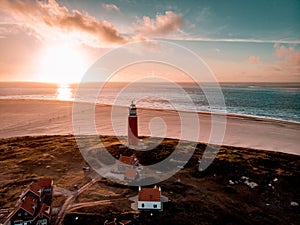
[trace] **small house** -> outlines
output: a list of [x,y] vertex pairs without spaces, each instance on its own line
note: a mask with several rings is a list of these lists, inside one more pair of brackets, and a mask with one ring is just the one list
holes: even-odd
[[137,168],[125,168],[124,179],[125,180],[129,181],[133,181],[137,178],[138,174],[138,173],[136,169]]
[[51,223],[51,207],[53,188],[53,180],[47,178],[45,179],[41,179],[37,181],[30,184],[23,192],[20,197],[14,210],[7,216],[3,222],[4,225],[47,225]]
[[119,171],[124,172],[125,172],[125,168],[134,168],[138,166],[139,165],[139,161],[134,153],[133,155],[129,156],[120,156],[119,160],[119,164],[118,167]]
[[162,210],[163,208],[162,202],[161,199],[161,188],[156,186],[153,188],[143,188],[139,187],[138,200],[138,210]]

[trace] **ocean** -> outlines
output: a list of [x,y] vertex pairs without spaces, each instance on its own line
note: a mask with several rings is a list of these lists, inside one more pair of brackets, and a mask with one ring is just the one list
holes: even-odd
[[[221,84],[221,90],[224,96],[218,96],[215,86],[207,85],[204,91],[193,83],[181,83],[176,86],[165,83],[142,83],[130,85],[123,83],[112,83],[106,84],[96,96],[93,96],[95,92],[99,90],[100,84],[87,84],[81,87],[82,96],[76,96],[78,85],[62,85],[42,83],[14,82],[2,82],[0,85],[0,99],[31,99],[50,100],[73,101],[75,98],[82,101],[89,101],[95,98],[98,103],[109,104],[114,104],[128,107],[132,100],[137,104],[138,107],[149,108],[187,110],[195,110],[201,112],[218,112],[238,115],[242,115],[296,122],[300,123],[300,84],[259,83],[255,84],[251,83],[227,83]],[[209,104],[207,95],[216,98],[220,98],[224,97],[225,105]]]

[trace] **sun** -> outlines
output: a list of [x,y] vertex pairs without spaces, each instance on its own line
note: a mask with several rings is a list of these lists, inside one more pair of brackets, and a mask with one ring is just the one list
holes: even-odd
[[80,82],[81,78],[84,74],[85,70],[85,59],[83,53],[76,47],[65,44],[66,45],[57,45],[46,48],[41,57],[41,65],[40,80],[45,82],[49,82],[61,84],[64,84]]

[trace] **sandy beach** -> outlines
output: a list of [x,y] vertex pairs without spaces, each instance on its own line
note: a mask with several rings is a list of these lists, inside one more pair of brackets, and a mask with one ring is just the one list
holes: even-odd
[[[0,117],[1,119],[0,138],[19,136],[66,134],[73,134],[72,117],[72,102],[36,100],[0,100]],[[226,127],[223,145],[251,148],[256,149],[276,151],[300,155],[300,150],[299,148],[300,124],[296,123],[250,117],[227,115]],[[178,112],[174,111],[160,110],[138,109],[139,135],[146,136],[150,135],[174,138],[182,138],[188,140],[192,133],[195,126],[195,121],[191,121],[188,125],[190,129],[185,129],[184,134],[181,134],[180,119]],[[100,135],[127,135],[127,123],[128,109],[125,107],[114,107],[103,105],[97,105],[95,112],[96,129]],[[198,136],[198,142],[208,143],[211,127],[211,114],[198,113],[200,132]],[[82,121],[82,129],[79,133],[86,134],[90,133],[88,128],[84,128],[84,121]],[[113,116],[113,125],[110,121]]]

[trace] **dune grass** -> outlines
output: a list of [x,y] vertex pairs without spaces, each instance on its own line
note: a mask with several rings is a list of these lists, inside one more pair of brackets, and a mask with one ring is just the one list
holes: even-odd
[[[150,216],[148,212],[140,214],[140,221],[144,224],[229,224],[295,224],[299,219],[300,211],[299,206],[292,206],[291,201],[299,201],[300,178],[300,157],[282,153],[225,146],[221,146],[216,158],[210,166],[204,171],[199,171],[198,164],[199,159],[203,160],[203,154],[206,144],[183,142],[179,151],[179,158],[196,145],[195,152],[187,164],[175,175],[159,184],[162,188],[163,192],[170,200],[164,207],[164,211]],[[87,165],[78,148],[75,138],[69,134],[65,136],[35,136],[19,137],[0,140],[0,208],[10,208],[14,206],[24,187],[34,180],[44,177],[52,177],[56,186],[73,191],[75,183],[79,186],[84,185],[95,175],[93,171],[83,171],[82,167]],[[107,150],[117,158],[120,154],[127,155],[136,154],[142,164],[149,165],[164,159],[172,153],[178,144],[178,140],[166,139],[152,150],[146,151],[137,151],[123,146],[121,141],[114,137],[102,136],[101,140],[106,149],[94,148],[90,149],[96,158],[102,151]],[[108,216],[127,215],[132,213],[129,200],[124,200],[103,206],[89,207],[71,211],[63,224],[72,224],[76,216],[80,215],[80,224],[96,224],[103,223],[105,218],[103,214]],[[92,186],[77,199],[77,203],[113,199],[121,197],[129,197],[137,194],[137,188],[118,184],[103,178]],[[98,144],[97,138],[86,136],[81,144],[88,149]],[[153,146],[161,139],[155,138],[144,138],[144,147]],[[58,195],[54,200],[54,205],[58,206],[64,203],[64,197]],[[209,146],[207,157],[213,157],[218,146]],[[253,188],[248,185],[252,181],[257,185]]]

